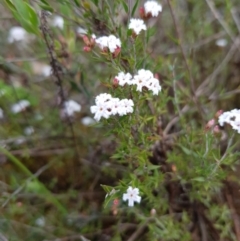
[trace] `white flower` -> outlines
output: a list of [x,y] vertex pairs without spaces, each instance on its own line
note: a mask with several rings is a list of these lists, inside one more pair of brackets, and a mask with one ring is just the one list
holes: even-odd
[[239,134],[240,132],[240,110],[238,109],[233,109],[233,110],[226,112],[223,113],[219,116],[218,121],[220,126],[222,126],[226,123],[230,125],[233,129],[238,131]]
[[120,104],[120,99],[118,98],[112,98],[110,102],[109,103],[110,113],[113,115],[119,114],[120,116],[122,106]]
[[159,83],[159,80],[155,78],[154,77],[153,73],[151,71],[143,69],[139,70],[138,69],[138,74],[134,76],[132,83],[136,85],[137,85],[137,91],[138,91],[142,92],[142,88],[145,87],[153,92],[154,95],[159,95],[157,94],[161,91],[161,87]]
[[230,117],[230,111],[226,112],[223,112],[218,118],[219,125],[222,126],[225,124],[223,123],[229,123],[231,115]]
[[24,110],[29,106],[30,106],[30,102],[27,100],[22,100],[17,103],[13,105],[12,104],[11,111],[14,113],[18,113]]
[[28,32],[27,34],[26,30],[21,27],[17,26],[13,27],[9,30],[8,40],[8,43],[12,43],[16,41],[19,41],[28,40]]
[[126,74],[123,72],[121,72],[114,78],[118,80],[118,84],[121,86],[124,86],[126,84],[131,84],[132,76],[130,73],[126,73]]
[[141,197],[139,195],[139,189],[137,188],[132,188],[130,185],[127,190],[127,193],[124,193],[123,196],[123,201],[127,201],[128,199],[128,206],[132,207],[133,205],[134,207],[134,202],[140,203],[141,201]]
[[78,27],[76,30],[77,34],[81,35],[79,36],[86,35],[87,34],[87,30],[81,27]]
[[120,101],[120,105],[122,106],[124,112],[120,113],[125,115],[127,114],[130,113],[133,113],[133,108],[134,104],[132,100],[130,99],[123,99]]
[[86,126],[89,126],[95,123],[94,119],[90,118],[92,117],[87,116],[85,118],[84,116],[81,120],[81,123]]
[[111,95],[106,93],[101,93],[103,94],[98,95],[95,100],[96,105],[90,107],[91,113],[95,114],[94,119],[99,122],[102,117],[108,119],[110,117],[111,113],[109,110],[110,104],[109,104],[112,97]]
[[35,224],[40,227],[44,227],[46,223],[46,221],[44,217],[42,217],[44,216],[40,217],[35,220]]
[[55,16],[52,21],[52,25],[53,27],[57,27],[61,29],[65,28],[64,27],[64,19],[60,16]]
[[4,114],[2,109],[0,107],[0,119],[3,119],[4,118]]
[[144,6],[144,10],[146,15],[151,14],[152,17],[157,17],[158,15],[162,10],[162,6],[158,3],[155,1],[148,1],[146,2],[145,2]]
[[103,93],[97,96],[95,101],[96,103],[97,104],[102,102],[106,102],[111,100],[112,98],[112,96],[111,95],[106,93]]
[[95,100],[96,105],[90,107],[91,113],[95,114],[94,119],[99,122],[102,117],[108,119],[111,115],[115,115],[117,114],[121,116],[128,114],[133,112],[133,108],[134,104],[132,100],[124,99],[120,100],[119,98],[113,98],[110,94],[104,93],[99,95],[98,95]]
[[225,39],[217,39],[219,40],[215,40],[217,41],[215,42],[217,46],[221,47],[225,47],[228,43],[229,42]]
[[146,87],[153,92],[153,95],[158,95],[158,94],[161,90],[161,86],[159,84],[159,80],[155,78],[152,78],[147,82]]
[[52,71],[52,70],[51,66],[47,65],[43,65],[41,69],[41,74],[45,77],[49,77],[51,75]]
[[106,103],[104,102],[99,102],[94,106],[92,106],[90,107],[91,113],[95,114],[94,117],[94,119],[99,122],[102,117],[106,119],[108,119],[110,116],[110,112],[108,111],[108,107]]
[[142,30],[146,30],[147,28],[142,19],[130,19],[129,29],[132,29],[135,33],[137,36]]
[[75,112],[80,112],[81,110],[81,105],[80,105],[76,102],[73,100],[69,100],[65,102],[64,103],[64,113],[68,115],[68,116],[72,116]]
[[24,129],[25,136],[26,135],[30,135],[34,133],[34,128],[31,126],[27,127]]
[[120,47],[121,47],[121,43],[120,39],[116,38],[114,35],[110,35],[108,38],[108,47],[111,53],[114,53],[117,48]]
[[107,36],[103,36],[96,39],[96,44],[98,44],[99,48],[103,50],[105,49],[103,48],[108,48],[108,37]]
[[121,43],[120,39],[115,37],[114,35],[109,35],[111,36],[103,36],[96,39],[96,44],[98,44],[98,45],[102,50],[109,49],[110,52],[113,53],[114,53],[116,49],[121,47]]

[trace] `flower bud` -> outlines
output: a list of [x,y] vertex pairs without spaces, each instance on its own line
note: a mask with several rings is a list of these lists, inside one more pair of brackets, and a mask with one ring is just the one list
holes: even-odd
[[83,51],[86,52],[91,52],[92,49],[90,48],[92,47],[84,46]]
[[145,19],[145,12],[144,7],[140,7],[139,10],[140,17],[143,19]]
[[151,216],[155,216],[156,214],[156,209],[153,208],[153,210],[152,208],[150,212]]
[[119,83],[119,80],[115,78],[113,79],[113,83],[112,83],[114,88],[118,87]]
[[218,110],[215,115],[216,119],[217,117],[218,119],[221,114],[222,116],[223,110]]
[[117,47],[114,52],[113,54],[113,58],[116,58],[119,54],[121,52],[121,48],[117,46]]
[[205,127],[205,129],[206,131],[212,128],[215,124],[215,119],[210,119],[212,120],[209,120]]
[[90,47],[91,43],[88,37],[89,36],[84,35],[82,38],[85,44]]
[[217,137],[221,136],[221,131],[219,127],[219,125],[216,125],[213,129],[213,134]]

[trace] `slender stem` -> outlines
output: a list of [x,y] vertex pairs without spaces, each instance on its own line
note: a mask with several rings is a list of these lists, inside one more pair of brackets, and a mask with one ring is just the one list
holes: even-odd
[[226,148],[225,152],[221,158],[217,163],[215,167],[210,175],[210,177],[212,177],[214,173],[215,173],[222,163],[226,156],[227,156],[228,152],[229,149],[232,144],[235,134],[235,132],[234,132],[228,142],[227,148]]
[[[48,27],[47,16],[46,12],[43,9],[41,12],[41,21],[40,23],[41,29],[45,43],[47,47],[50,60],[50,64],[52,68],[53,72],[54,77],[55,75],[56,80],[56,84],[59,88],[59,101],[60,101],[59,105],[62,110],[64,107],[65,97],[60,72],[62,69],[57,60],[55,56],[55,50],[52,36],[51,35]],[[79,152],[76,138],[73,126],[73,124],[67,111],[66,110],[66,115],[67,119],[71,132],[74,141],[75,147],[76,152],[78,160],[80,160],[80,156]]]

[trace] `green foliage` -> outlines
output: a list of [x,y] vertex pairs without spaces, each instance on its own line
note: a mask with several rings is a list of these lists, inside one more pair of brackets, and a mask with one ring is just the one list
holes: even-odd
[[[1,177],[3,194],[0,201],[5,217],[0,226],[9,240],[49,240],[64,239],[95,240],[170,240],[182,241],[199,240],[236,240],[236,227],[234,209],[239,198],[235,192],[238,178],[239,138],[229,126],[219,128],[216,112],[220,109],[234,109],[239,103],[234,94],[238,93],[238,70],[229,61],[234,55],[233,46],[221,47],[216,45],[215,40],[222,38],[233,39],[237,32],[232,10],[236,4],[228,0],[213,1],[217,12],[222,15],[224,25],[204,1],[167,1],[162,13],[157,17],[150,20],[144,19],[147,29],[138,35],[128,28],[130,18],[139,18],[139,8],[143,6],[141,1],[101,1],[97,0],[85,1],[73,0],[45,1],[4,0],[5,5],[19,25],[37,37],[26,44],[13,43],[6,51],[13,55],[13,60],[2,50],[1,64],[6,65],[10,63],[16,67],[1,74],[0,87],[0,104],[6,114],[2,123],[1,134],[4,138],[1,143],[0,152],[6,159]],[[88,126],[81,123],[84,117],[92,116],[89,110],[98,94],[104,92],[109,93],[115,98],[132,100],[134,104],[133,112],[125,115],[113,115]],[[159,81],[162,90],[154,96],[148,85],[138,92],[135,84],[120,86],[115,77],[120,72],[136,75],[139,69],[150,70]],[[114,35],[121,40],[120,50],[113,53],[108,49],[100,48],[92,38],[92,33],[98,37]],[[52,75],[42,80],[35,77],[32,69],[35,61],[42,61],[53,66]],[[64,101],[72,96],[82,104],[81,112],[70,116],[64,112]],[[10,106],[22,99],[29,101],[31,107],[16,115],[10,111]],[[141,200],[134,203],[132,208],[124,198],[129,187],[135,188]],[[64,18],[64,27],[52,27],[51,23],[56,14]],[[22,133],[22,128],[32,124],[37,131],[32,136]],[[48,16],[37,14],[39,9],[51,12],[53,16]],[[213,126],[206,125],[210,119],[214,120]],[[35,118],[41,112],[41,121]],[[21,228],[15,230],[15,221]],[[28,230],[18,223],[26,224]],[[222,25],[229,36],[222,30]]]

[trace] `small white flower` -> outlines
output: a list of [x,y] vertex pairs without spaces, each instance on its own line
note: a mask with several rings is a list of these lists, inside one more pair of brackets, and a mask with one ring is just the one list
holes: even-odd
[[110,113],[113,115],[120,114],[121,112],[121,108],[122,108],[120,104],[120,99],[118,98],[112,98],[110,102],[109,103]]
[[77,34],[81,35],[79,36],[87,35],[87,30],[81,27],[78,27],[76,30]]
[[14,27],[12,27],[9,31],[8,39],[8,43],[12,43],[17,41],[21,41],[28,40],[28,34],[25,29],[21,28],[23,27],[16,26]]
[[144,6],[144,10],[146,15],[149,14],[151,14],[152,17],[157,17],[158,15],[162,10],[162,6],[158,3],[155,1],[149,1],[145,2]]
[[129,28],[130,29],[132,29],[136,35],[140,35],[139,34],[142,30],[146,30],[147,28],[143,20],[141,19],[130,19]]
[[154,77],[153,73],[151,71],[143,69],[139,70],[138,69],[138,74],[134,76],[132,83],[133,84],[137,85],[137,91],[142,92],[142,88],[145,87],[152,91],[154,95],[159,95],[157,94],[161,91],[161,87],[159,83],[159,80],[155,78]]
[[106,119],[108,119],[110,116],[110,112],[108,111],[108,107],[106,103],[102,102],[98,102],[100,103],[97,103],[97,105],[93,106],[90,107],[91,113],[95,114],[94,117],[94,119],[99,122],[102,117]]
[[64,113],[68,115],[68,116],[72,116],[75,112],[80,112],[81,110],[81,105],[76,102],[73,100],[69,100],[65,102],[64,105]]
[[45,77],[49,77],[51,75],[52,71],[52,70],[51,66],[47,65],[43,65],[45,66],[42,66],[41,70],[41,74]]
[[126,73],[126,74],[123,72],[121,72],[114,78],[118,80],[118,84],[121,86],[124,86],[126,84],[131,84],[132,76],[130,73]]
[[229,123],[231,115],[230,117],[230,111],[226,112],[224,112],[218,117],[218,121],[220,126],[224,126],[224,123]]
[[215,42],[217,46],[221,47],[225,47],[228,43],[229,42],[225,39],[217,39],[219,40],[215,40],[217,41]]
[[30,135],[34,133],[34,128],[31,126],[27,127],[24,129],[24,134],[29,136]]
[[124,99],[120,100],[119,98],[114,98],[109,94],[105,93],[101,93],[103,94],[98,95],[95,100],[96,105],[90,107],[91,113],[95,114],[94,119],[99,122],[102,117],[108,119],[111,115],[115,115],[117,114],[121,116],[128,114],[133,112],[133,108],[134,104],[132,100]]
[[121,47],[121,43],[120,39],[115,37],[114,35],[110,35],[108,38],[108,47],[111,53],[114,53],[117,48],[120,47]]
[[101,93],[103,94],[99,94],[96,98],[95,100],[96,104],[103,102],[106,102],[111,100],[112,98],[112,96],[111,95],[106,93]]
[[35,220],[35,224],[40,227],[44,227],[46,223],[46,221],[44,217],[42,217],[44,216],[40,217]]
[[134,104],[132,100],[130,99],[122,99],[120,105],[121,103],[121,107],[122,106],[124,111],[124,115],[128,114],[129,113],[133,113],[133,108]]
[[55,16],[52,21],[52,25],[53,27],[57,27],[61,29],[65,28],[64,27],[64,19],[60,16]]
[[81,120],[81,123],[86,126],[89,126],[94,124],[95,123],[94,119],[88,116],[85,117],[84,116]]
[[107,36],[103,36],[96,39],[96,44],[98,44],[99,48],[103,50],[105,49],[103,48],[108,48],[108,37]]
[[18,113],[24,110],[29,106],[30,106],[30,102],[27,100],[22,100],[17,103],[13,105],[12,104],[11,111],[14,113]]
[[96,39],[96,44],[103,50],[105,50],[107,48],[112,53],[114,53],[116,49],[121,47],[121,43],[120,39],[115,37],[114,35],[109,35],[111,36],[103,36]]
[[240,110],[238,109],[233,109],[233,110],[226,112],[223,113],[219,116],[218,121],[220,126],[222,126],[226,123],[230,125],[231,125],[231,127],[235,130],[237,130],[240,135]]
[[141,197],[139,195],[139,189],[137,188],[133,188],[130,186],[129,186],[126,193],[123,194],[123,201],[127,201],[128,199],[128,206],[132,207],[134,206],[134,202],[140,203],[141,201]]
[[4,114],[2,109],[0,107],[0,119],[3,119],[4,118]]

